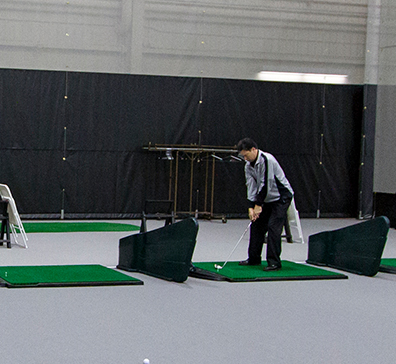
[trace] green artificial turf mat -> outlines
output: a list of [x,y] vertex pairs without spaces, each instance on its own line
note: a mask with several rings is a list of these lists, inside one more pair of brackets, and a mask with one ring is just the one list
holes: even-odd
[[[222,266],[225,262],[205,262],[193,263],[194,267],[200,270],[199,272],[203,275],[201,278],[205,277],[204,271],[208,271],[208,279],[212,279],[217,276],[219,276],[217,280],[226,280],[232,282],[265,281],[294,280],[336,279],[344,279],[348,277],[343,274],[325,270],[320,268],[314,267],[304,264],[295,263],[290,261],[282,260],[282,269],[277,271],[271,271],[267,272],[262,270],[266,265],[265,261],[259,266],[241,266],[236,262],[228,262],[223,269],[219,270],[213,267],[216,264]],[[191,276],[199,276],[197,275],[191,274]]]
[[381,263],[379,268],[379,272],[390,273],[396,274],[396,259],[392,258],[383,258],[382,260],[381,258]]
[[99,265],[55,265],[51,266],[0,266],[0,277],[3,286],[10,288],[37,287],[51,287],[74,286],[92,286],[115,285],[143,285],[142,281],[112,269]]
[[75,232],[106,232],[129,231],[138,231],[140,228],[136,225],[120,223],[98,222],[24,222],[23,225],[26,233],[48,233]]

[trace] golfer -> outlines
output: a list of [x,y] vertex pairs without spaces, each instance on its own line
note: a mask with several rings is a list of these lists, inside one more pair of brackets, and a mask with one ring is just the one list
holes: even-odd
[[281,236],[286,219],[287,211],[293,197],[294,192],[281,167],[274,156],[259,149],[256,143],[251,138],[244,138],[238,142],[237,149],[240,155],[246,161],[245,168],[245,173],[247,190],[248,208],[248,214],[251,221],[250,236],[248,252],[248,259],[238,263],[241,265],[261,265],[261,256],[266,234],[268,232],[267,241],[267,249],[266,254],[267,266],[263,269],[266,271],[273,271],[281,269]]

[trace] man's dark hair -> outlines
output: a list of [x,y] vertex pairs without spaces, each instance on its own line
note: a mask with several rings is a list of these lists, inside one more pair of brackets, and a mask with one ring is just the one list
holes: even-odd
[[241,140],[240,140],[237,145],[237,151],[240,152],[243,150],[251,150],[254,146],[254,148],[258,149],[258,147],[255,141],[254,141],[250,138],[245,138]]

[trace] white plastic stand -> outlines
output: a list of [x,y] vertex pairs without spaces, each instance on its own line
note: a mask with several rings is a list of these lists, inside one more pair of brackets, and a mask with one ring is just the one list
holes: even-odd
[[[21,246],[27,249],[27,241],[28,239],[21,220],[17,210],[15,202],[13,198],[10,190],[8,186],[4,184],[0,184],[0,195],[2,199],[8,201],[8,207],[7,211],[9,216],[9,220],[12,236],[16,244]],[[16,229],[18,229],[22,238],[22,243],[18,239],[19,237]]]
[[[294,198],[293,198],[287,212],[287,216],[291,232],[293,242],[300,243],[304,243],[304,240],[300,221],[299,214],[297,210],[295,205]],[[297,230],[298,237],[296,238],[294,237],[293,230],[295,231]]]

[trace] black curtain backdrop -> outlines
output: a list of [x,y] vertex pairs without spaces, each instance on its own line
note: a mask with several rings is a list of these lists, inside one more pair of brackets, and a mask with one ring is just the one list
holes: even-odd
[[359,192],[359,218],[367,218],[374,217],[375,214],[374,209],[375,202],[373,193],[374,189],[373,183],[374,179],[374,167],[375,145],[375,129],[376,119],[377,97],[377,85],[364,85],[364,102],[362,122],[361,139],[360,167],[359,180],[360,189]]
[[[26,218],[59,218],[62,210],[67,218],[132,218],[140,216],[145,199],[168,199],[171,162],[163,154],[142,149],[149,144],[197,144],[217,146],[233,146],[242,138],[248,136],[256,140],[260,148],[275,155],[283,167],[295,191],[296,204],[301,216],[314,217],[356,217],[358,212],[360,145],[362,125],[363,85],[323,85],[177,77],[14,70],[0,70],[0,182],[10,186],[20,213]],[[214,213],[235,217],[246,216],[246,189],[244,183],[244,163],[226,157],[223,161],[216,160],[214,180]],[[190,207],[190,187],[191,161],[186,154],[180,153],[177,211],[188,211]],[[206,161],[200,158],[193,162],[194,173],[192,210],[208,211],[211,195],[204,207]],[[209,167],[209,183],[211,179],[212,158]]]

